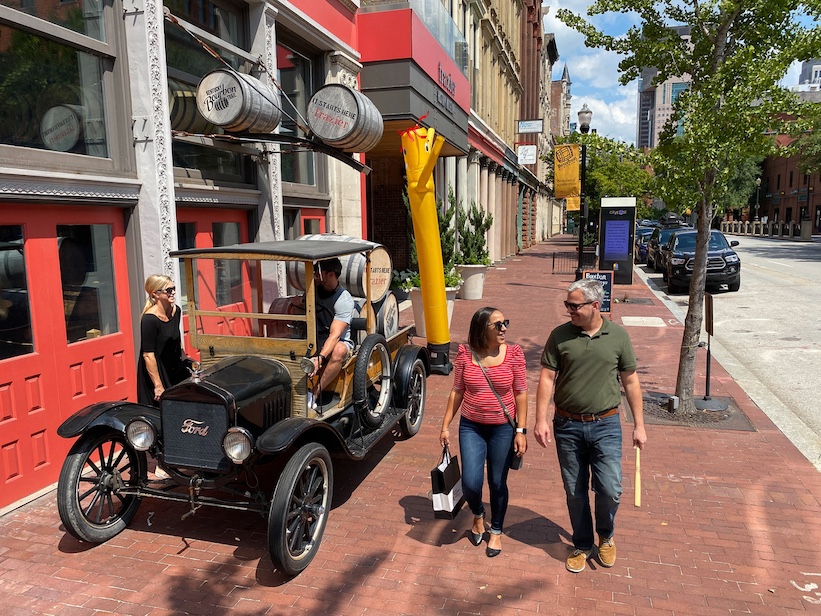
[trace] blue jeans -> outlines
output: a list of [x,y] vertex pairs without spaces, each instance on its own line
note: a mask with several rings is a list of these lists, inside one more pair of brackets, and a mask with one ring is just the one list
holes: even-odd
[[622,492],[621,479],[622,433],[619,414],[598,421],[582,422],[558,416],[554,417],[553,423],[556,446],[573,534],[573,544],[576,549],[589,550],[594,546],[594,530],[588,493],[592,471],[592,488],[595,494],[596,531],[600,538],[607,539],[614,535],[614,521]]
[[459,442],[462,461],[462,484],[464,496],[474,516],[482,516],[485,512],[482,496],[485,462],[487,462],[487,470],[490,498],[490,515],[491,532],[498,534],[502,532],[508,501],[507,479],[511,455],[514,432],[512,426],[508,423],[496,425],[481,424],[461,417],[459,427]]

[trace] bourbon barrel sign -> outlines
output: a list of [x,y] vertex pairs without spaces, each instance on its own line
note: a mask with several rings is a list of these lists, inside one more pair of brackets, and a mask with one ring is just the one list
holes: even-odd
[[381,114],[374,104],[361,92],[340,84],[328,84],[317,91],[310,100],[307,109],[307,122],[316,137],[327,144],[341,149],[347,152],[366,152],[376,146],[381,139],[383,131],[383,122]]

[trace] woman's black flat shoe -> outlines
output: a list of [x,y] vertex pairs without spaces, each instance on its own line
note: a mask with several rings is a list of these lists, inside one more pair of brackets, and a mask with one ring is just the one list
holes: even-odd
[[469,540],[473,545],[478,547],[482,542],[483,538],[483,534],[479,533],[475,533],[469,530]]
[[486,549],[486,556],[490,558],[497,556],[501,553],[502,549],[495,549],[488,547]]

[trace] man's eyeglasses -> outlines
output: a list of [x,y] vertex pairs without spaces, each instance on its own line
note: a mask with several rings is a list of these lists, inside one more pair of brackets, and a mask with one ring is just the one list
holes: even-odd
[[581,303],[572,303],[564,300],[564,304],[567,309],[577,313],[582,307],[595,303],[592,301]]
[[176,287],[169,287],[165,289],[160,290],[167,295],[171,295],[176,293]]
[[510,320],[506,319],[504,320],[491,323],[488,324],[488,327],[494,327],[497,331],[501,332],[503,326],[505,329],[509,328]]

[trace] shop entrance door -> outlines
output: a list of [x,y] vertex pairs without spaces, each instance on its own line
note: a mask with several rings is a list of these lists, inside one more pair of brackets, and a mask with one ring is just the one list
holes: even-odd
[[125,243],[122,212],[115,208],[20,207],[0,205],[0,376],[0,509],[54,484],[71,443],[57,436],[56,429],[71,414],[92,403],[133,398],[135,390],[133,338],[130,316]]

